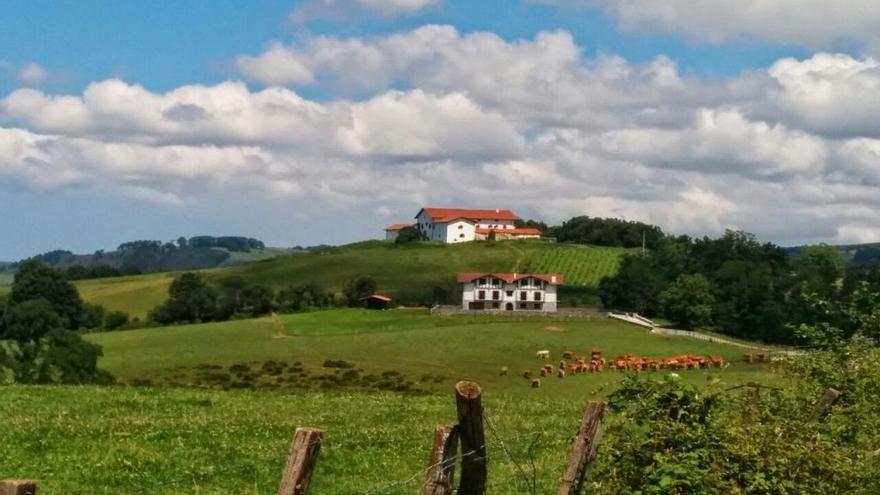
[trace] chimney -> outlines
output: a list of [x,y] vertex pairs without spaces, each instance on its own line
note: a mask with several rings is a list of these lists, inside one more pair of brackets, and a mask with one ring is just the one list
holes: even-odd
[[556,284],[556,278],[558,278],[554,275],[552,276],[551,277],[551,282],[552,284]]

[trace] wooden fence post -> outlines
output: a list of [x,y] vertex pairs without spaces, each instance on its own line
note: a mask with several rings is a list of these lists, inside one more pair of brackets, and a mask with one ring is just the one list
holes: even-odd
[[821,419],[828,414],[831,408],[837,401],[841,395],[841,392],[833,388],[828,388],[819,399],[816,405],[815,414],[816,419]]
[[581,493],[588,470],[595,457],[602,431],[602,422],[604,418],[606,404],[601,401],[591,401],[586,406],[580,427],[572,449],[569,463],[561,481],[559,495],[572,495]]
[[423,495],[448,495],[452,494],[458,439],[458,429],[452,425],[436,425],[434,431],[434,439],[428,466],[428,472],[423,491]]
[[461,477],[458,491],[458,495],[481,495],[485,493],[487,473],[487,465],[483,416],[481,401],[482,390],[477,383],[469,381],[460,381],[455,385],[458,417],[458,428],[461,444]]
[[0,482],[0,495],[36,495],[37,491],[37,482],[32,480],[5,480]]
[[319,453],[324,431],[314,428],[303,427],[296,429],[289,451],[281,482],[276,495],[303,495],[307,493],[313,468]]

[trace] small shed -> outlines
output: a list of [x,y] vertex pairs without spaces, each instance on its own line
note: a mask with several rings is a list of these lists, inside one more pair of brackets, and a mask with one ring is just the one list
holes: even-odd
[[391,298],[380,294],[373,294],[362,299],[365,309],[381,310],[385,310],[389,309],[390,304],[392,300]]

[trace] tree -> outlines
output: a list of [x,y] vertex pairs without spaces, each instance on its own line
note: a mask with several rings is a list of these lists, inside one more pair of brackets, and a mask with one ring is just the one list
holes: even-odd
[[120,328],[129,323],[129,316],[127,313],[120,311],[111,311],[106,314],[104,321],[104,330],[116,330]]
[[278,293],[277,300],[280,310],[284,312],[294,312],[317,308],[330,307],[333,303],[332,295],[326,292],[319,286],[313,283],[306,283],[300,285],[290,286]]
[[599,294],[604,307],[631,310],[651,316],[658,314],[660,309],[659,295],[664,285],[662,274],[655,268],[650,257],[638,255],[627,255],[622,261],[618,273],[613,277],[606,277],[601,280],[599,286]]
[[151,319],[160,323],[167,324],[179,322],[191,322],[195,323],[208,321],[212,321],[216,317],[218,308],[218,291],[210,286],[201,275],[187,271],[176,278],[169,288],[169,300],[156,308],[151,314]]
[[377,282],[372,278],[365,276],[361,276],[348,281],[343,291],[349,306],[352,307],[360,306],[363,299],[375,293],[378,287]]
[[4,320],[3,331],[0,335],[0,339],[11,339],[22,343],[39,340],[55,329],[62,328],[62,319],[55,311],[52,306],[46,299],[40,298],[25,301],[10,307],[4,314]]
[[701,274],[681,274],[660,296],[660,301],[663,307],[663,314],[677,324],[686,329],[692,329],[710,324],[714,301],[711,284],[707,278]]
[[30,260],[21,263],[14,279],[8,302],[9,306],[14,306],[29,300],[42,299],[46,300],[54,311],[61,319],[60,328],[76,329],[81,326],[83,315],[83,303],[75,287],[67,281],[61,273],[39,261]]
[[258,316],[270,313],[273,309],[275,294],[271,287],[260,285],[249,285],[242,290],[241,297],[241,310],[253,316]]
[[395,239],[395,244],[403,244],[421,241],[422,237],[418,230],[414,226],[410,226],[402,229],[398,231],[398,235]]
[[806,247],[794,261],[794,265],[797,280],[806,285],[809,290],[824,295],[830,295],[837,291],[838,284],[844,277],[846,266],[846,260],[840,251],[832,246],[824,244]]

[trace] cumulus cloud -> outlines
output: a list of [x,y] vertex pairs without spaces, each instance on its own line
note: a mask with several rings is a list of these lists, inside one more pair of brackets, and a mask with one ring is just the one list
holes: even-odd
[[693,39],[718,43],[755,37],[774,42],[800,45],[812,48],[832,48],[840,44],[856,43],[868,47],[880,48],[880,3],[871,0],[715,0],[532,0],[537,2],[568,6],[600,8],[617,19],[623,28],[636,31],[659,31],[680,34]]
[[18,66],[7,61],[0,60],[0,70],[9,74],[20,86],[29,87],[36,87],[40,86],[46,82],[50,74],[48,70],[38,63],[31,62]]
[[441,5],[441,0],[306,0],[299,5],[291,12],[290,19],[295,22],[306,22],[318,18],[340,19],[366,15],[374,15],[388,18],[412,14]]
[[[313,37],[291,45],[273,44],[262,53],[238,58],[241,73],[267,85],[254,90],[241,82],[183,86],[161,94],[115,78],[90,84],[80,95],[54,95],[30,88],[17,89],[0,100],[0,176],[37,190],[91,186],[148,201],[185,204],[205,191],[219,190],[293,198],[322,215],[346,215],[353,211],[406,218],[421,204],[503,205],[524,214],[556,222],[574,214],[610,215],[658,223],[671,231],[700,234],[740,227],[780,242],[864,240],[872,237],[880,210],[880,151],[877,61],[823,52],[803,60],[782,59],[768,69],[710,81],[681,74],[673,60],[663,57],[637,64],[609,54],[588,58],[567,31],[542,32],[529,39],[507,41],[491,33],[462,34],[450,26],[426,26],[406,32],[361,38]],[[319,101],[302,97],[299,87],[319,85],[333,96]]]

